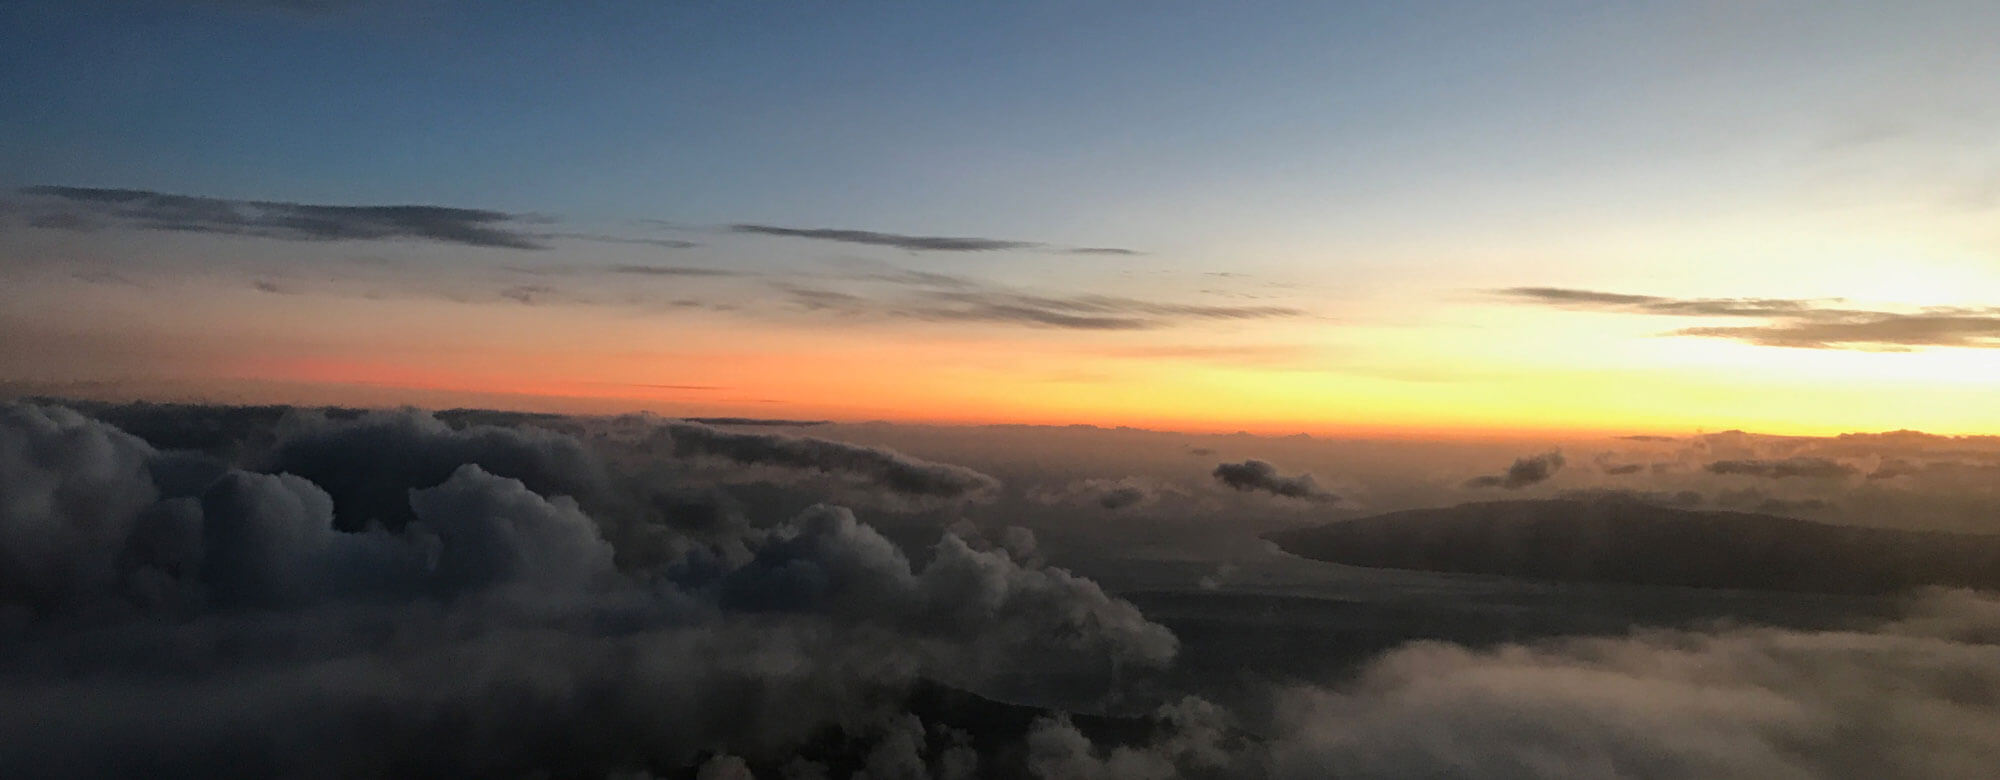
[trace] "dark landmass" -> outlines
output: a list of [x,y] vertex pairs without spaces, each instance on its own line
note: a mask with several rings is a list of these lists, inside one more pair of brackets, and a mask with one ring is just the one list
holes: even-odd
[[1448,508],[1409,510],[1314,527],[1275,532],[1265,536],[1286,551],[1307,558],[1356,566],[1495,575],[1568,582],[1596,582],[1850,594],[1880,594],[1929,585],[2000,589],[2000,536],[1840,526],[1778,516],[1726,511],[1689,511],[1625,500],[1530,500],[1470,503]]

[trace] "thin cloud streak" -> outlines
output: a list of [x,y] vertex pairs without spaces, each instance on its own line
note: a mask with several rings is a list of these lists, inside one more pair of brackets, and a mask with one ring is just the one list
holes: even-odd
[[922,289],[894,299],[879,299],[843,292],[813,288],[786,287],[795,304],[806,310],[849,316],[868,316],[936,321],[982,322],[1081,330],[1142,330],[1158,328],[1189,320],[1240,320],[1303,316],[1303,311],[1287,307],[1263,306],[1251,307],[1209,306],[1156,302],[1106,295],[1050,296],[1026,294],[990,287],[967,289]]
[[800,228],[753,223],[736,223],[726,228],[733,233],[795,238],[887,247],[911,251],[978,252],[1007,250],[1056,249],[1068,254],[1083,255],[1134,256],[1144,254],[1135,250],[1116,247],[1054,247],[1042,242],[977,237],[925,236],[852,229],[816,228]]
[[524,217],[499,211],[427,205],[382,205],[344,206],[177,195],[146,190],[47,186],[20,189],[21,194],[57,204],[58,211],[36,217],[42,226],[70,225],[70,230],[96,219],[144,230],[229,234],[302,241],[416,239],[483,247],[532,250],[546,248],[537,235],[521,230]]
[[1919,347],[2000,348],[2000,307],[1926,307],[1910,312],[1828,307],[1841,299],[1724,298],[1675,298],[1550,287],[1515,287],[1492,292],[1516,302],[1568,309],[1644,315],[1764,319],[1761,324],[1734,326],[1699,326],[1671,330],[1666,335],[1726,339],[1759,346],[1872,351],[1909,351]]

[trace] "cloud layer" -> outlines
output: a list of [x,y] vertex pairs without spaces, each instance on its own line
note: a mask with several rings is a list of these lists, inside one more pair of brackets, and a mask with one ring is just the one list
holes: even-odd
[[[326,773],[357,775],[679,772],[724,753],[760,767],[855,754],[874,767],[969,767],[978,757],[932,741],[900,704],[920,679],[975,683],[985,670],[1145,668],[1171,662],[1179,647],[1174,635],[1088,580],[1008,552],[1033,549],[1032,535],[1015,528],[1003,545],[948,531],[917,561],[843,507],[818,506],[770,524],[703,521],[667,498],[705,486],[617,459],[631,456],[545,428],[445,421],[420,413],[247,415],[232,429],[157,423],[158,431],[212,431],[215,455],[163,449],[64,407],[12,404],[0,408],[0,691],[13,705],[0,719],[0,764],[10,776],[151,774],[236,777]],[[881,450],[732,435],[679,423],[669,434],[704,454],[862,475],[889,491],[947,492],[986,487],[990,477]]]

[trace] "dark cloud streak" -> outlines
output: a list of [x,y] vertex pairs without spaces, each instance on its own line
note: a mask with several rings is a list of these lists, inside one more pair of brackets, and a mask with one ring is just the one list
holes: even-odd
[[426,205],[338,206],[275,201],[241,200],[169,194],[145,190],[38,186],[21,189],[22,194],[61,202],[65,206],[84,210],[90,216],[148,230],[213,233],[308,241],[418,239],[482,247],[518,249],[544,249],[537,236],[520,229],[523,218],[506,212]]
[[[975,237],[923,236],[854,229],[814,228],[800,228],[751,223],[730,224],[727,229],[734,233],[805,239],[884,247],[921,252],[975,252],[1049,249],[1050,245],[1041,242]],[[1129,249],[1114,247],[1074,247],[1060,250],[1069,255],[1134,256],[1144,253]]]

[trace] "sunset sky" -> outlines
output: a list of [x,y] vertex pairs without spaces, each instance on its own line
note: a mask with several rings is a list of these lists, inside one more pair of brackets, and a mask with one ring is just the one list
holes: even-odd
[[1253,17],[1230,5],[1143,2],[522,4],[89,0],[0,5],[0,392],[83,397],[444,406],[853,420],[1120,424],[1185,430],[1331,433],[1752,430],[1789,434],[1899,429],[2000,435],[2000,3],[1272,3]]

